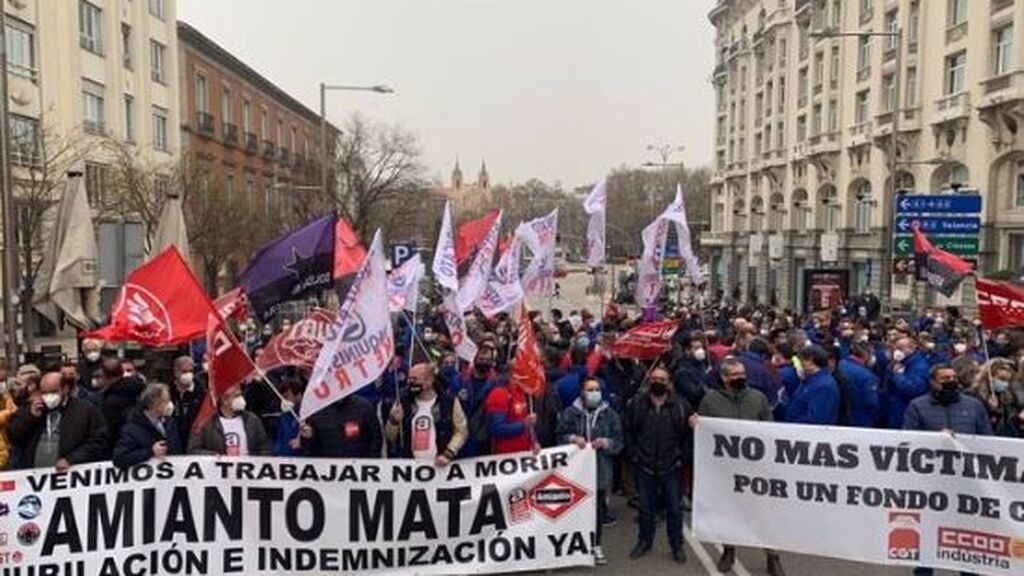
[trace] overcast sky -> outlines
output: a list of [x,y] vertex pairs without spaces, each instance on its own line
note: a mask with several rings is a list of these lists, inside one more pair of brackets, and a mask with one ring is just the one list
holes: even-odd
[[457,155],[469,181],[473,181],[482,158],[486,158],[492,182],[522,181],[534,177],[571,187],[591,182],[622,164],[637,165],[650,158],[646,145],[668,143],[686,146],[679,158],[691,165],[708,163],[712,153],[713,92],[708,81],[713,65],[713,29],[706,16],[713,0],[178,0],[179,16],[313,109],[318,109],[318,83],[388,84],[397,90],[393,95],[336,92],[328,96],[328,117],[338,123],[355,109],[375,120],[400,123],[420,137],[430,174],[447,178]]

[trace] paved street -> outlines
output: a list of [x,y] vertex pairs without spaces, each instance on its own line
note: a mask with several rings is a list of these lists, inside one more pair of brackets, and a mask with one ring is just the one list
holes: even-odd
[[[699,543],[693,537],[688,525],[686,531],[688,562],[681,567],[671,562],[665,538],[664,524],[659,522],[654,551],[637,561],[629,561],[628,555],[636,539],[635,511],[627,507],[624,499],[616,496],[613,500],[611,508],[619,521],[615,526],[606,527],[604,548],[610,564],[593,570],[583,569],[559,571],[558,575],[591,574],[595,573],[616,574],[628,574],[637,576],[662,575],[669,569],[673,574],[692,575],[718,575],[715,566],[720,550],[713,545]],[[882,576],[909,575],[911,571],[795,554],[781,553],[783,564],[788,576]],[[732,572],[736,576],[767,574],[764,555],[761,551],[741,549],[738,554],[738,560]]]

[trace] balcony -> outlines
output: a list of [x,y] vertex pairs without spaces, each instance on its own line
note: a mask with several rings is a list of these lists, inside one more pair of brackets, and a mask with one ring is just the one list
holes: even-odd
[[222,125],[222,134],[224,143],[233,146],[238,144],[238,128],[235,124],[224,122]]
[[945,39],[947,44],[953,43],[967,37],[968,33],[968,22],[966,21],[951,26],[946,29],[946,35]]
[[42,166],[40,150],[38,146],[30,145],[21,145],[12,142],[10,150],[10,159],[12,164],[16,166],[29,167],[37,167]]
[[215,131],[214,126],[214,120],[212,115],[204,111],[196,111],[196,127],[198,132],[203,135],[210,137],[212,137]]
[[263,143],[263,154],[264,158],[271,159],[275,158],[276,147],[273,141],[265,140]]
[[288,166],[290,162],[290,150],[283,146],[278,149],[278,158],[281,164]]
[[992,0],[991,5],[991,13],[995,14],[1001,11],[1010,7],[1014,5],[1014,0]]
[[873,123],[870,121],[864,121],[853,126],[849,129],[850,137],[849,145],[851,148],[861,146],[869,143],[873,133]]
[[258,150],[258,139],[256,134],[251,132],[244,132],[244,145],[246,152],[251,153],[256,153]]
[[970,92],[964,91],[946,96],[935,101],[937,113],[932,122],[934,124],[938,124],[961,118],[969,117],[971,108],[970,103]]

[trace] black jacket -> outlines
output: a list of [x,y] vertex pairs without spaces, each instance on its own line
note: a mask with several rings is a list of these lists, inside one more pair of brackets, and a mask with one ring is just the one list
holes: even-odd
[[666,473],[679,466],[683,458],[688,428],[688,418],[690,410],[683,398],[671,391],[660,409],[654,405],[648,392],[638,395],[628,407],[624,424],[624,433],[627,455],[634,464],[651,473]]
[[180,455],[184,452],[174,417],[164,420],[164,433],[160,432],[151,422],[141,409],[136,408],[131,413],[123,426],[113,451],[113,463],[119,467],[130,467],[147,461],[153,456],[152,449],[153,445],[160,441],[166,441],[168,449],[168,455]]
[[303,441],[304,455],[316,457],[347,458],[380,458],[382,454],[383,439],[381,427],[374,408],[370,402],[356,395],[351,395],[312,415],[307,422],[313,428],[313,438]]
[[559,416],[562,411],[562,407],[557,390],[550,382],[545,388],[543,395],[534,399],[534,409],[537,416],[537,422],[534,430],[536,435],[538,444],[543,448],[548,448],[558,445],[556,434]]
[[171,399],[175,405],[175,409],[173,417],[176,421],[177,432],[181,446],[187,447],[193,423],[201,408],[202,402],[206,401],[207,389],[205,383],[196,378],[194,387],[191,392],[181,392],[176,384],[170,386]]
[[130,378],[121,378],[103,390],[101,397],[101,407],[107,426],[109,448],[112,451],[120,436],[120,431],[129,414],[137,404],[138,398],[144,388],[144,384],[140,379],[134,377]]
[[678,361],[673,377],[675,389],[687,402],[690,407],[699,406],[707,390],[709,377],[708,366],[706,362],[699,362],[690,356],[684,354]]
[[[62,414],[59,426],[58,456],[73,465],[104,460],[110,455],[106,423],[101,411],[84,400],[70,397],[66,405],[59,409]],[[33,468],[37,445],[46,428],[46,416],[36,417],[30,411],[28,403],[17,410],[7,428],[7,434],[11,444],[21,447],[22,461],[26,468]]]

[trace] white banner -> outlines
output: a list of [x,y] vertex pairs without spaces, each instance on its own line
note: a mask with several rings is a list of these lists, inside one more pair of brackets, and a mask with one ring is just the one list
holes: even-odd
[[520,237],[533,254],[533,258],[523,275],[522,282],[525,292],[532,295],[548,297],[554,293],[554,282],[557,235],[558,209],[556,208],[546,216],[522,223],[517,228],[516,235]]
[[826,556],[879,564],[934,567],[958,571],[1004,575],[1024,575],[1024,449],[1021,440],[967,435],[796,425],[702,418],[696,432],[696,468],[694,506],[694,531],[700,540]]
[[639,263],[635,297],[638,305],[643,309],[653,305],[657,302],[662,280],[661,271],[667,236],[669,220],[659,216],[656,220],[647,226],[642,232],[643,252]]
[[432,271],[438,283],[447,290],[458,291],[457,267],[455,253],[455,242],[451,216],[450,205],[446,202],[444,210],[442,223],[432,264]]
[[822,262],[833,263],[838,261],[838,257],[839,237],[837,233],[823,233],[820,237],[820,257]]
[[456,293],[444,288],[443,314],[452,344],[459,358],[471,363],[475,358],[478,348],[468,334],[463,311],[458,304]]
[[376,380],[388,366],[394,353],[394,341],[388,302],[384,255],[380,230],[377,230],[365,259],[339,311],[335,322],[329,329],[302,400],[301,412],[304,419]]
[[502,312],[508,311],[524,297],[523,291],[519,276],[519,266],[521,250],[521,240],[517,237],[513,237],[508,247],[501,257],[493,272],[492,278],[484,292],[476,301],[476,305],[485,316],[490,318]]
[[775,260],[781,260],[784,256],[784,236],[780,233],[774,233],[769,236],[768,246],[769,258]]
[[583,202],[585,212],[590,216],[586,233],[587,245],[587,264],[591,267],[599,267],[604,263],[606,250],[606,210],[607,202],[606,179],[601,179]]
[[426,270],[418,253],[390,272],[387,277],[387,288],[389,303],[389,312],[396,313],[405,310],[415,313],[419,296],[419,284]]
[[320,575],[324,574],[403,575],[465,574],[547,570],[575,566],[592,566],[591,541],[596,515],[596,460],[594,450],[563,447],[541,452],[456,461],[444,468],[411,460],[352,460],[318,459],[174,457],[121,470],[107,463],[74,466],[66,475],[43,469],[0,473],[6,512],[0,519],[0,532],[7,538],[0,552],[3,574],[99,576],[103,575],[206,574]]
[[497,249],[501,225],[502,215],[500,210],[497,217],[481,243],[470,266],[463,279],[463,284],[459,290],[457,297],[460,308],[464,310],[470,309],[476,300],[487,287],[493,267],[494,255]]
[[704,280],[698,260],[693,250],[691,234],[686,214],[685,201],[681,185],[677,183],[677,192],[673,207],[675,207],[673,220],[676,224],[676,228],[679,245],[679,252],[694,286],[699,286],[703,284]]

